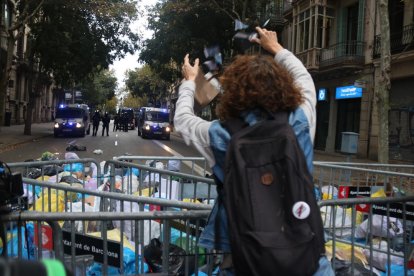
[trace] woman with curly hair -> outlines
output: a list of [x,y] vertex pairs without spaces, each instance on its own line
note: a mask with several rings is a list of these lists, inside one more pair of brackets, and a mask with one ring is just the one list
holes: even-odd
[[[290,52],[279,44],[275,32],[257,28],[259,37],[252,39],[273,56],[265,55],[249,55],[239,56],[226,68],[220,80],[223,92],[216,110],[219,120],[209,122],[195,116],[193,107],[194,103],[195,81],[199,68],[199,60],[196,59],[194,66],[190,64],[188,55],[184,58],[183,73],[184,80],[179,89],[179,98],[177,102],[174,123],[176,131],[180,133],[187,145],[191,144],[207,159],[214,174],[223,184],[224,180],[224,165],[226,152],[230,139],[230,133],[224,128],[222,123],[232,118],[241,118],[249,125],[253,125],[258,122],[269,118],[269,113],[273,114],[280,111],[285,111],[289,113],[289,123],[292,127],[300,146],[304,153],[309,171],[312,172],[313,150],[313,144],[316,122],[316,102],[315,87],[311,76],[301,62]],[[227,215],[222,205],[215,204],[206,226],[199,240],[199,245],[211,250],[218,250],[225,253],[231,253],[228,231]],[[326,256],[321,256],[319,263],[319,268],[315,275],[334,275]],[[232,275],[232,265],[226,265],[226,257],[220,268],[225,269],[228,275]],[[218,240],[215,236],[216,231],[216,219],[220,219]]]

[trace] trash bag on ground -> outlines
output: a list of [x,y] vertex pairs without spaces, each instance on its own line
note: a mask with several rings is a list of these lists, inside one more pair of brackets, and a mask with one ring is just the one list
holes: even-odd
[[23,175],[24,177],[32,179],[36,179],[40,177],[42,174],[42,173],[41,169],[37,168],[29,168]]
[[[173,244],[169,244],[169,260],[168,275],[185,275],[185,271],[186,257],[188,257],[188,265],[189,275],[193,274],[194,270],[195,263],[194,256],[188,256],[185,250]],[[150,243],[144,247],[144,257],[149,267],[150,271],[154,273],[158,273],[162,272],[162,244],[160,240],[155,238],[150,241]]]
[[59,182],[64,182],[70,184],[76,183],[81,184],[83,184],[82,181],[71,175],[66,175],[68,176],[62,176]]
[[347,261],[351,261],[353,256],[355,258],[355,262],[363,265],[364,266],[368,264],[368,261],[363,252],[362,248],[358,246],[354,246],[353,249],[351,244],[340,242],[337,239],[335,242],[335,255],[333,255],[333,241],[331,240],[327,242],[326,241],[325,246],[326,254],[329,260],[330,259],[335,258],[339,260]]
[[40,160],[43,161],[47,161],[58,160],[58,159],[55,154],[54,154],[50,152],[46,151],[47,152],[42,153]]
[[[141,222],[144,224],[144,229],[151,229],[151,232],[147,231],[144,231],[143,244],[149,244],[152,237],[157,237],[161,235],[161,224],[153,220],[145,220]],[[121,211],[121,202],[116,200],[116,212],[119,213],[123,212],[132,213],[139,213],[140,211],[138,203],[134,202],[129,202],[123,201],[123,211]],[[127,220],[123,222],[123,229],[124,233],[128,238],[132,240],[135,234],[137,229],[135,227],[135,221]],[[117,220],[113,221],[113,225],[120,230],[121,228],[122,221]]]
[[352,267],[351,262],[337,259],[338,258],[334,258],[332,261],[335,270],[334,272],[336,276],[346,276],[350,275],[357,276],[365,276],[376,275],[380,276],[380,272],[377,270],[373,268],[373,272],[371,275],[370,269],[365,267],[364,265],[358,263],[354,263]]
[[66,149],[66,151],[86,151],[86,146],[76,145],[71,145],[73,144],[69,145]]
[[20,249],[22,253],[22,258],[27,259],[33,255],[33,249],[34,251],[32,239],[31,241],[30,237],[28,240],[24,239],[25,235],[25,228],[23,227],[13,227],[7,231],[5,235],[6,241],[2,241],[2,239],[0,239],[0,253],[3,253],[4,247],[3,242],[7,242],[7,256],[12,257],[17,257],[18,255],[19,246],[18,237],[19,230],[22,238],[22,241],[20,245]]
[[[83,202],[67,202],[67,208],[68,212],[93,212],[93,207],[87,204],[81,203]],[[96,229],[92,227],[96,224],[92,221],[74,221],[75,225],[76,232],[82,233],[84,225],[85,227],[85,232],[92,232],[96,231]],[[71,231],[71,222],[66,220],[62,227],[64,229]],[[84,211],[81,209],[84,208]]]
[[349,213],[346,209],[340,207],[324,206],[320,208],[322,220],[323,220],[325,229],[332,229],[335,224],[335,236],[340,237],[344,237],[351,236],[352,230],[351,232],[352,219]]
[[[140,271],[141,267],[141,263],[142,259],[141,256],[136,256],[136,253],[134,251],[134,247],[124,234],[123,241],[124,245],[123,250],[123,257],[124,273],[121,275],[137,275],[135,272],[135,258],[138,258],[138,273],[147,273],[149,270],[148,265],[144,263],[144,271]],[[87,271],[87,275],[96,276],[103,275],[102,270],[102,265],[98,263],[94,263]],[[118,229],[114,229],[107,232],[107,237],[109,241],[120,242],[121,238],[121,234]],[[108,266],[108,275],[119,275],[121,274],[119,269],[115,267]],[[101,237],[101,232],[87,233],[89,235],[97,237]]]
[[[396,218],[378,215],[373,215],[371,220],[372,226],[372,232],[370,234],[376,237],[390,238],[394,237],[403,233],[403,228],[402,224],[400,220]],[[356,228],[355,233],[355,238],[362,238],[367,237],[370,226],[370,222],[368,218]]]
[[47,176],[53,176],[58,174],[62,172],[63,172],[63,168],[61,166],[55,165],[48,165],[43,168],[43,174]]

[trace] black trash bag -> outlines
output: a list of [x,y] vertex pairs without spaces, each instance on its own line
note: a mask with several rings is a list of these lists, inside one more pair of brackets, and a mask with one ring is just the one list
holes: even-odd
[[60,179],[59,183],[62,182],[64,182],[70,184],[76,183],[80,184],[84,184],[80,180],[71,175],[66,175],[68,176],[64,176]]
[[86,151],[86,146],[76,145],[69,145],[66,149],[66,151]]
[[42,175],[42,173],[41,169],[37,168],[29,168],[24,174],[23,176],[28,178],[35,179],[36,179]]
[[362,265],[358,263],[354,263],[353,267],[353,271],[352,272],[351,262],[337,259],[338,258],[334,258],[332,262],[332,266],[334,263],[335,267],[335,271],[334,271],[336,276],[346,276],[350,275],[357,276],[367,276],[371,275],[370,270],[366,268]]
[[48,165],[44,167],[43,170],[44,175],[49,176],[53,176],[58,174],[62,172],[63,172],[63,168],[59,166],[55,165]]
[[[182,276],[186,275],[185,270],[186,260],[186,256],[188,259],[188,275],[192,275],[194,273],[195,259],[194,255],[187,255],[186,251],[180,247],[173,244],[169,244],[169,258],[168,275],[177,275]],[[160,240],[155,238],[150,241],[150,244],[144,247],[144,256],[145,260],[149,267],[151,272],[156,273],[162,273],[162,244]]]

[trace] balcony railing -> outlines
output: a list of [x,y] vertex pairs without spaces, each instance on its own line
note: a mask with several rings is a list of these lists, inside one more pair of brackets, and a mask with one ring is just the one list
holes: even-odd
[[[414,49],[414,24],[409,25],[405,26],[401,32],[391,33],[390,36],[390,50],[392,54],[399,53],[406,50]],[[373,57],[376,58],[380,57],[381,51],[381,35],[377,35],[374,39],[374,46]]]
[[348,41],[336,44],[326,49],[322,49],[321,52],[320,64],[320,68],[325,67],[341,65],[350,66],[360,66],[364,64],[365,60],[364,53],[365,43],[361,41]]
[[284,0],[283,5],[283,12],[285,12],[291,9],[292,9],[292,0]]
[[300,53],[297,53],[296,56],[301,60],[305,67],[309,70],[319,70],[320,56],[321,49],[319,48],[312,48]]

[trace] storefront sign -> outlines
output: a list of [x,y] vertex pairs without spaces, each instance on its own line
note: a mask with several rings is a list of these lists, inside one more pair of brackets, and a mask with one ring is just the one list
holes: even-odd
[[[369,198],[371,195],[371,191],[372,191],[371,187],[367,187],[347,186],[340,186],[339,189],[338,198]],[[371,207],[367,204],[359,204],[355,206],[357,211],[365,212],[369,212],[369,207]]]
[[83,235],[76,233],[75,236],[75,243],[76,244],[72,245],[71,238],[71,232],[62,230],[63,238],[64,253],[70,255],[71,253],[71,248],[75,246],[75,255],[94,255],[94,261],[99,263],[103,263],[104,257],[102,256],[107,255],[108,259],[108,265],[120,268],[121,260],[121,248],[120,243],[111,241],[107,241],[107,250],[108,251],[104,252],[103,247],[103,239],[95,237]]
[[318,91],[318,101],[326,101],[327,99],[327,89],[325,88],[320,88]]
[[361,98],[362,96],[362,88],[353,86],[346,86],[342,87],[337,87],[336,90],[336,99],[344,99],[357,98]]
[[391,203],[382,205],[380,204],[376,204],[372,206],[372,213],[374,214],[386,216],[387,216],[388,213],[390,217],[401,219],[405,219],[409,221],[414,221],[414,206],[407,204],[404,207],[404,203],[399,203],[395,202],[397,203]]

